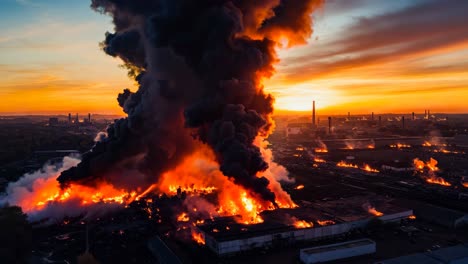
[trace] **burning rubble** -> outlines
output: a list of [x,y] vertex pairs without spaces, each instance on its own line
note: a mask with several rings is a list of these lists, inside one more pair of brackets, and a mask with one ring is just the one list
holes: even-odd
[[452,184],[441,177],[437,176],[436,173],[440,169],[437,167],[438,161],[432,158],[427,162],[425,162],[417,158],[413,160],[414,167],[415,169],[415,173],[419,174],[424,178],[426,182],[431,184],[435,184],[448,187],[452,185]]
[[358,169],[368,172],[377,173],[381,172],[378,170],[370,167],[370,165],[366,164],[365,164],[361,167],[355,164],[344,162],[346,161],[341,161],[336,164],[337,167],[349,168]]

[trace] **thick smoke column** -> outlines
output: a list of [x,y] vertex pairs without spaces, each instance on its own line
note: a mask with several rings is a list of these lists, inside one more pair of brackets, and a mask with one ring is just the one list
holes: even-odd
[[273,98],[263,91],[261,79],[270,77],[274,72],[273,64],[277,61],[275,49],[281,42],[290,45],[305,43],[312,33],[311,13],[323,3],[317,0],[196,0],[92,0],[92,9],[112,16],[116,33],[107,33],[102,48],[108,55],[121,58],[140,86],[136,93],[126,90],[118,96],[118,102],[129,117],[118,120],[107,129],[107,137],[101,139],[91,151],[84,155],[82,162],[76,167],[62,173],[58,180],[65,185],[70,182],[93,184],[97,178],[110,181],[117,185],[153,183],[161,173],[174,167],[201,144],[207,144],[213,149],[223,174],[265,200],[275,203],[275,195],[268,187],[268,179],[256,176],[268,168],[268,164],[263,160],[260,149],[254,143],[256,136],[268,136],[272,125]]

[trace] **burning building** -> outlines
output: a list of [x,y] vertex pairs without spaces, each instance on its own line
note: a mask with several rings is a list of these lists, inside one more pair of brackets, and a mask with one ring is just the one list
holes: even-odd
[[204,245],[220,256],[230,255],[259,248],[273,248],[278,246],[291,245],[300,241],[317,241],[339,236],[355,229],[366,227],[372,219],[378,219],[384,222],[393,222],[408,218],[413,215],[413,211],[394,205],[387,201],[380,201],[378,210],[373,206],[366,207],[365,201],[369,197],[354,197],[345,201],[331,201],[315,204],[311,207],[304,207],[292,209],[281,209],[263,212],[261,216],[264,221],[258,224],[246,225],[238,222],[233,216],[214,219],[196,227],[198,236],[203,237]]

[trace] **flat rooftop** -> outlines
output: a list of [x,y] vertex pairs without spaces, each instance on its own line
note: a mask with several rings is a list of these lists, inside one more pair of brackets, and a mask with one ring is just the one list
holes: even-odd
[[330,220],[338,224],[340,221],[327,214],[321,212],[312,208],[295,208],[293,209],[280,209],[262,212],[261,216],[264,221],[263,223],[245,225],[247,224],[238,223],[236,216],[222,217],[216,218],[213,220],[206,220],[204,224],[198,226],[198,228],[206,234],[214,238],[218,241],[228,241],[236,239],[243,239],[251,237],[255,237],[261,235],[298,230],[294,225],[294,221],[297,220],[312,222],[314,227],[311,228],[322,226],[316,221],[323,221]]
[[314,254],[324,252],[333,251],[342,249],[358,247],[368,245],[375,245],[375,242],[369,239],[361,239],[359,240],[354,240],[341,243],[332,244],[323,246],[316,247],[312,248],[302,249],[301,252],[308,254]]
[[311,206],[327,214],[335,216],[333,218],[346,222],[357,221],[366,219],[370,217],[374,217],[374,215],[367,210],[371,207],[385,215],[393,214],[409,210],[409,209],[401,207],[395,204],[393,199],[388,198],[376,195],[366,195],[364,196],[355,196],[336,200],[315,202]]

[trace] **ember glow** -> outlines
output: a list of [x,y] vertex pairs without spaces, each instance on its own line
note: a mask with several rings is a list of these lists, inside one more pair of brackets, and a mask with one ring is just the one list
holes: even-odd
[[468,188],[468,182],[463,182],[462,185],[463,186],[466,188]]
[[325,163],[326,161],[324,159],[320,158],[314,158],[314,162],[319,163]]
[[369,205],[367,208],[368,213],[369,213],[375,216],[383,216],[383,213],[378,211],[379,210],[374,209],[376,208]]
[[451,183],[448,182],[444,179],[440,177],[430,177],[432,178],[428,178],[427,177],[426,182],[433,184],[435,184],[445,186],[451,186]]
[[359,167],[359,166],[354,164],[348,163],[345,162],[345,161],[341,161],[337,163],[337,166],[340,167],[350,168],[354,168],[358,169]]
[[299,185],[297,186],[293,189],[300,190],[304,189],[304,185]]
[[315,148],[314,152],[315,151],[317,153],[328,153],[328,149],[324,148]]
[[197,243],[201,245],[205,245],[205,239],[203,234],[199,232],[197,232],[193,230],[192,229],[191,235],[192,233],[192,239]]
[[361,169],[368,172],[372,172],[377,173],[379,172],[379,170],[371,168],[368,164],[365,164],[363,168]]
[[303,228],[312,228],[314,226],[313,222],[308,222],[304,220],[295,220],[293,224],[294,226],[295,227],[300,229]]
[[407,144],[404,144],[399,143],[395,144],[391,144],[390,147],[393,148],[401,149],[404,148],[411,148],[411,145]]
[[416,218],[416,216],[414,215],[410,215],[408,218],[408,219],[413,220],[417,219]]
[[416,170],[418,170],[422,172],[424,169],[425,168],[429,169],[429,170],[434,172],[439,170],[438,166],[437,168],[438,161],[433,158],[429,158],[431,159],[427,162],[425,162],[417,158],[416,157],[413,161],[414,166]]
[[335,224],[335,222],[331,220],[326,220],[320,221],[322,220],[317,220],[317,222],[320,226],[324,226],[333,225]]

